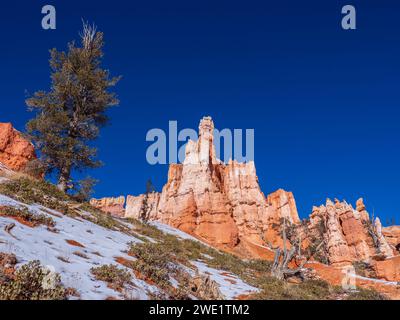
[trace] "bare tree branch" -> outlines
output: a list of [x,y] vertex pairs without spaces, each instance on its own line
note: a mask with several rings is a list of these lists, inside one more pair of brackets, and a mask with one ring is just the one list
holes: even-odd
[[94,24],[90,25],[89,22],[85,22],[82,18],[83,27],[83,31],[79,34],[82,40],[83,47],[88,50],[90,49],[95,38],[95,36],[97,32],[97,28]]

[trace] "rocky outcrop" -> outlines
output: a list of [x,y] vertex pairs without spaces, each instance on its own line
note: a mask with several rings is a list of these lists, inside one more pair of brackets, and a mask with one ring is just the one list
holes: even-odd
[[189,292],[194,293],[202,300],[224,300],[224,297],[220,290],[217,282],[211,279],[209,275],[201,275],[197,273],[195,277],[191,278],[188,285],[189,289]]
[[[183,164],[174,164],[170,165],[167,182],[160,194],[154,194],[148,197],[149,209],[148,215],[151,220],[157,220],[180,229],[201,239],[217,247],[231,250],[239,246],[265,244],[265,240],[276,244],[277,232],[274,227],[283,217],[294,224],[299,222],[295,201],[292,193],[280,189],[266,198],[260,189],[254,162],[240,163],[231,160],[226,165],[217,159],[213,138],[214,124],[210,117],[206,117],[201,120],[199,127],[199,138],[197,142],[189,140],[186,146],[186,154]],[[135,197],[127,196],[126,217],[138,217],[142,206],[144,195]]]
[[400,226],[392,226],[388,227],[382,228],[382,233],[389,244],[395,251],[399,252],[400,250]]
[[388,243],[382,232],[382,225],[379,218],[376,218],[374,223],[375,227],[375,232],[377,240],[378,252],[380,254],[384,257],[386,258],[390,258],[394,256],[394,254],[393,250]]
[[366,222],[370,221],[369,214],[366,209],[363,198],[359,198],[356,203],[356,211],[359,212],[361,220],[361,221]]
[[90,200],[90,204],[94,207],[99,209],[114,216],[123,217],[125,214],[125,207],[124,209],[125,201],[125,196],[121,196],[116,198],[110,197],[108,197],[100,199],[92,199]]
[[284,218],[290,223],[295,224],[301,223],[298,214],[295,200],[292,192],[288,192],[282,189],[280,189],[275,192],[267,196],[267,200],[268,204],[272,206],[274,211],[279,214],[274,215],[275,217]]
[[14,171],[23,171],[29,162],[36,159],[35,151],[33,145],[23,137],[21,133],[12,127],[11,123],[0,123],[0,162],[10,169]]
[[369,262],[378,254],[385,258],[389,258],[393,256],[393,252],[382,233],[380,221],[377,218],[374,222],[370,222],[369,215],[363,203],[362,199],[358,200],[356,210],[345,201],[341,202],[336,199],[335,203],[328,199],[325,206],[315,207],[310,217],[310,230],[319,230],[319,234],[323,236],[327,253],[327,257],[330,264],[337,265],[341,265],[350,264],[356,261],[362,261]]
[[327,199],[326,204],[319,207],[313,207],[313,210],[310,216],[310,222],[308,228],[313,237],[319,241],[324,241],[327,258],[330,264],[350,264],[353,259],[351,251],[341,224],[340,215],[348,213],[346,212],[351,209],[344,203],[342,208],[339,203],[334,204],[331,200]]
[[[141,219],[140,214],[144,209],[145,195],[134,196],[128,195],[126,200],[125,217],[128,218],[132,218]],[[149,220],[156,220],[157,214],[158,205],[160,197],[160,193],[154,192],[148,194],[147,199],[147,210],[146,214]]]
[[380,261],[374,261],[372,265],[376,275],[376,278],[383,279],[389,281],[400,281],[400,256],[395,257],[387,259],[388,260]]

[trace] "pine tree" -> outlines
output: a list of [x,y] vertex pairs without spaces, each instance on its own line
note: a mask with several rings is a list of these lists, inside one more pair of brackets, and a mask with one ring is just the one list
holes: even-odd
[[108,91],[119,81],[120,77],[110,77],[109,71],[102,68],[101,64],[103,56],[103,33],[97,31],[95,26],[83,23],[83,31],[80,35],[81,41],[80,46],[76,46],[74,42],[69,43],[67,52],[54,49],[50,50],[51,84],[50,92],[39,91],[25,101],[31,111],[36,111],[36,117],[27,123],[27,131],[41,155],[41,159],[45,165],[46,173],[56,173],[59,189],[65,192],[75,186],[72,177],[73,170],[82,171],[100,166],[101,162],[96,159],[97,150],[89,144],[98,137],[100,129],[109,122],[106,112],[109,107],[119,105],[115,93]]
[[155,192],[155,189],[150,179],[149,179],[146,184],[146,191],[144,195],[143,201],[141,206],[139,214],[140,218],[143,222],[147,223],[149,219],[149,213],[151,212],[152,208],[152,206],[149,206],[148,202],[150,194]]

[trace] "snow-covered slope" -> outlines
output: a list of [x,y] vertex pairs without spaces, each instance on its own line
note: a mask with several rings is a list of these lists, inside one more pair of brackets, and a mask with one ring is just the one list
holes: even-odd
[[[76,217],[67,216],[40,205],[27,205],[0,194],[0,207],[26,208],[33,214],[38,215],[42,214],[52,218],[55,223],[55,229],[42,225],[32,227],[6,216],[0,216],[0,252],[16,254],[19,266],[33,260],[40,260],[41,264],[60,274],[64,286],[76,289],[80,299],[100,299],[115,298],[148,299],[150,294],[158,293],[159,289],[156,284],[151,284],[137,278],[132,270],[120,265],[132,274],[132,282],[125,290],[124,294],[112,289],[104,282],[95,279],[90,269],[97,266],[115,264],[117,257],[129,260],[135,259],[127,254],[130,243],[141,243],[140,237],[126,232],[117,231],[105,228],[86,219],[92,213],[85,211],[81,211],[81,215]],[[199,261],[192,261],[192,274],[194,269],[200,274],[208,275],[216,282],[225,298],[230,299],[257,291],[257,289],[245,283],[235,275],[211,268]],[[154,225],[164,232],[174,235],[182,239],[195,239],[190,236],[176,229],[158,223]],[[132,227],[128,221],[120,221],[123,225]],[[7,232],[7,226],[15,224],[11,231]],[[174,284],[174,278],[170,282]]]

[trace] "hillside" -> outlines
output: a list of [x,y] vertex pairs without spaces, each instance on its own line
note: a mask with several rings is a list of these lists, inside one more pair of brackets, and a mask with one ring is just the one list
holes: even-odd
[[[0,162],[0,299],[246,299],[400,299],[398,237],[398,227],[383,228],[378,218],[370,217],[360,198],[355,209],[344,201],[327,202],[325,206],[314,207],[309,219],[300,222],[293,193],[280,190],[265,197],[259,187],[254,163],[220,162],[215,156],[212,132],[213,126],[212,118],[206,117],[200,122],[198,142],[189,142],[184,164],[171,165],[168,180],[162,192],[132,197],[107,198],[83,203],[59,190],[32,170],[31,163],[36,157],[35,152],[21,134],[8,124],[1,126],[3,134],[0,138],[0,155],[6,163]],[[140,212],[145,200],[148,204],[146,215],[149,222],[141,222]]]
[[[0,299],[16,298],[97,299],[335,299],[358,298],[381,298],[375,291],[361,291],[348,293],[321,280],[310,280],[300,283],[288,283],[276,280],[269,276],[270,263],[262,260],[242,260],[230,254],[221,252],[174,228],[157,222],[147,225],[133,219],[114,218],[86,204],[77,203],[57,191],[55,187],[45,182],[26,178],[9,179],[2,177],[0,188]],[[36,289],[31,283],[41,280]]]

